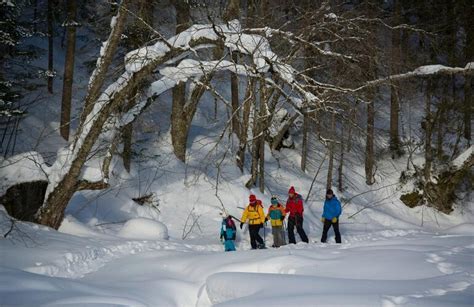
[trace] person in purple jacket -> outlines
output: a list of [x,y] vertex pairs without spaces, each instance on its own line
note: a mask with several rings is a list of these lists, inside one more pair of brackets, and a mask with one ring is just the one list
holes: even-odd
[[341,236],[339,230],[339,217],[342,212],[341,204],[331,189],[328,189],[326,193],[326,199],[324,203],[324,207],[322,216],[321,220],[324,224],[323,229],[321,240],[322,243],[325,243],[327,239],[327,233],[332,225],[335,233],[335,237],[336,243],[341,243]]

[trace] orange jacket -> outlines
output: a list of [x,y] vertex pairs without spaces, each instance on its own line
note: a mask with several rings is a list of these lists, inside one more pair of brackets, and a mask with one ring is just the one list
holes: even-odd
[[250,225],[263,224],[265,221],[265,215],[264,213],[262,204],[260,200],[257,200],[257,202],[255,205],[249,204],[245,209],[242,215],[241,222],[244,223],[248,220]]

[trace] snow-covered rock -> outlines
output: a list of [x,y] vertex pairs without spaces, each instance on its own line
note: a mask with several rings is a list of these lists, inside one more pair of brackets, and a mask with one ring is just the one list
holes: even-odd
[[123,225],[122,229],[118,232],[118,236],[125,238],[133,239],[156,240],[164,240],[168,239],[168,230],[166,226],[162,223],[158,221],[153,220],[144,218],[136,218],[128,221]]

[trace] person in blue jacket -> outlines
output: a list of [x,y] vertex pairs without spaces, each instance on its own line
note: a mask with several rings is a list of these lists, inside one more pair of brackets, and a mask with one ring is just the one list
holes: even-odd
[[223,219],[221,226],[220,238],[222,242],[223,240],[225,251],[234,251],[236,250],[235,246],[234,241],[236,238],[236,227],[234,222],[232,218],[232,216],[228,215],[227,217]]
[[324,203],[324,207],[322,216],[321,220],[324,224],[323,229],[321,240],[322,243],[325,243],[327,239],[327,233],[332,225],[335,233],[335,237],[336,243],[341,243],[341,236],[339,230],[339,217],[342,212],[341,203],[333,193],[332,189],[328,189],[326,193],[326,199]]

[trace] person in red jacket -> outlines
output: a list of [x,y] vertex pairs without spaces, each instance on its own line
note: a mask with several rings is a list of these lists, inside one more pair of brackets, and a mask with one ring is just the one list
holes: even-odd
[[289,213],[288,222],[288,235],[289,243],[297,244],[296,243],[294,232],[295,227],[302,241],[308,243],[309,241],[307,236],[303,228],[303,212],[304,210],[303,205],[303,201],[302,196],[296,193],[295,189],[292,185],[288,192],[288,199],[286,203],[286,212]]

